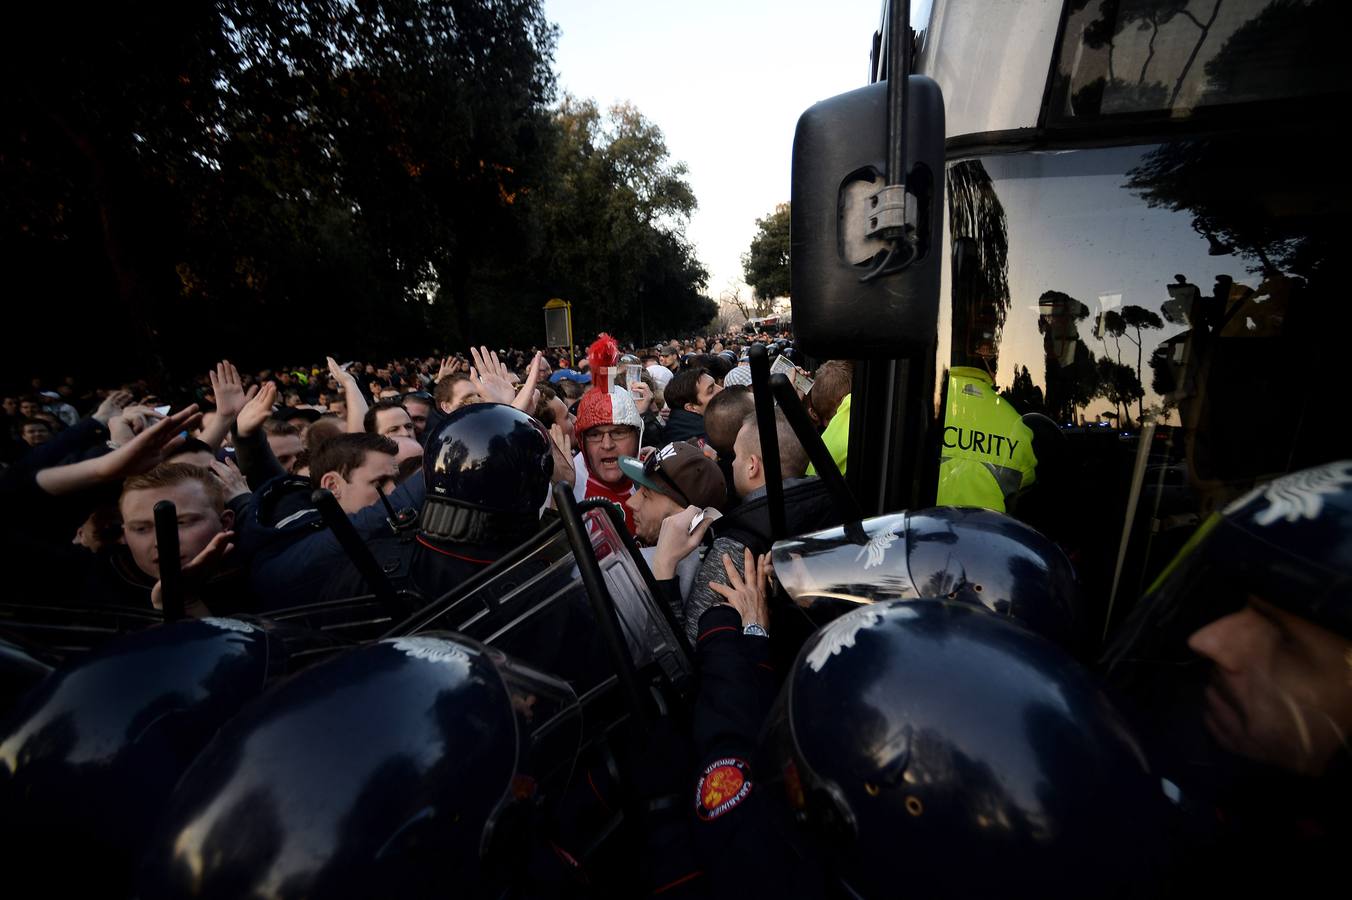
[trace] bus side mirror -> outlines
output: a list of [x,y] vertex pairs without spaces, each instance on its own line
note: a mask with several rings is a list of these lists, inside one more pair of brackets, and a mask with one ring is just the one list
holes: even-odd
[[[793,146],[791,209],[791,297],[796,339],[804,351],[818,358],[901,358],[931,344],[936,334],[941,266],[945,122],[942,94],[936,81],[912,74],[904,140],[905,195],[885,189],[888,124],[886,81],[880,82],[817,103],[800,116]],[[886,237],[906,228],[904,242]]]

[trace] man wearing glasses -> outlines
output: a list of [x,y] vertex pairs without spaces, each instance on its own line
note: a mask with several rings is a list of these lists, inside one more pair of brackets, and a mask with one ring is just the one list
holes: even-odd
[[611,385],[618,358],[618,347],[613,339],[603,334],[590,348],[589,359],[593,377],[590,387],[579,402],[574,432],[581,449],[587,477],[575,480],[575,497],[579,500],[601,498],[609,500],[623,509],[627,528],[632,535],[635,527],[632,511],[625,504],[634,490],[634,484],[620,467],[620,458],[638,456],[643,423],[632,396],[625,388]]

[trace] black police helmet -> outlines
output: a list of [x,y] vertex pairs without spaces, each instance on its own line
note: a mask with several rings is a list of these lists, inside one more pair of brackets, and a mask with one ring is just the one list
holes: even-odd
[[421,518],[421,532],[429,538],[457,543],[514,545],[538,528],[540,511],[546,499],[554,466],[549,434],[536,419],[506,404],[487,403],[464,406],[450,415],[427,441],[423,462],[427,491]]
[[128,893],[139,853],[179,777],[222,725],[265,688],[269,674],[280,669],[287,653],[270,624],[236,619],[206,618],[148,629],[108,643],[41,681],[0,725],[0,841],[11,859],[5,870],[16,883],[41,884],[56,894],[109,896]]
[[572,768],[581,732],[576,696],[566,684],[519,666],[499,651],[451,633],[430,633],[378,641],[316,665],[281,685],[228,724],[184,776],[151,841],[139,883],[139,897],[273,895],[281,884],[289,895],[319,897],[477,896],[500,877],[509,879],[515,852],[528,849],[521,828]]
[[855,610],[822,629],[803,647],[764,731],[759,774],[793,841],[820,859],[858,897],[1058,897],[1109,896],[1133,886],[1153,869],[1158,850],[1150,842],[1160,827],[1161,793],[1126,725],[1080,667],[1049,642],[971,607],[944,601],[892,601]]
[[[1352,756],[1346,736],[1352,721],[1352,527],[1352,461],[1342,461],[1296,472],[1261,485],[1203,521],[1185,547],[1152,584],[1112,643],[1103,661],[1106,683],[1149,740],[1156,766],[1177,780],[1185,792],[1204,797],[1229,791],[1228,784],[1256,780],[1294,796],[1293,782],[1272,777],[1284,771],[1301,773],[1300,790],[1338,794],[1309,775],[1321,767],[1322,748],[1330,737],[1340,746],[1340,765],[1326,769],[1352,785]],[[1193,642],[1207,633],[1226,635],[1219,645]],[[1249,621],[1249,627],[1228,631],[1220,620]],[[1254,615],[1263,627],[1253,630]]]
[[937,597],[975,605],[1022,625],[1074,653],[1084,641],[1080,593],[1074,569],[1061,549],[1033,528],[1003,514],[976,508],[938,507],[883,516],[862,522],[868,541],[864,546],[851,542],[841,526],[777,543],[773,549],[775,572],[788,595],[819,622],[858,604],[885,600]]

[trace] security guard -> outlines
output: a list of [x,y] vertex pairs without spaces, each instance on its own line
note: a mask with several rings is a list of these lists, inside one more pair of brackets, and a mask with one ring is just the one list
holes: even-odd
[[999,395],[989,374],[981,369],[956,365],[949,371],[936,503],[942,506],[976,506],[1003,512],[1008,511],[1015,497],[1034,483],[1037,460],[1033,447],[1033,433],[1010,403]]

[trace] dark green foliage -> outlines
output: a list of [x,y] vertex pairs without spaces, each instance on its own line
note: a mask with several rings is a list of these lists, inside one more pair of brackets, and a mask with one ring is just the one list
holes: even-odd
[[[640,287],[662,331],[695,328],[713,315],[699,293],[705,276],[681,230],[694,205],[683,167],[669,163],[660,132],[631,108],[620,110],[599,146],[609,165],[585,195],[562,188],[575,174],[558,168],[565,155],[587,156],[570,130],[571,107],[554,108],[553,33],[539,0],[463,0],[341,3],[336,0],[219,0],[215,3],[107,4],[75,13],[58,5],[28,4],[13,9],[3,42],[6,90],[0,96],[0,255],[6,274],[5,380],[40,372],[70,372],[109,380],[133,375],[198,374],[206,361],[228,356],[248,366],[419,353],[479,341],[528,345],[544,338],[540,308],[551,295],[571,298],[583,324],[638,336]],[[606,274],[598,281],[557,265],[561,255]]]

